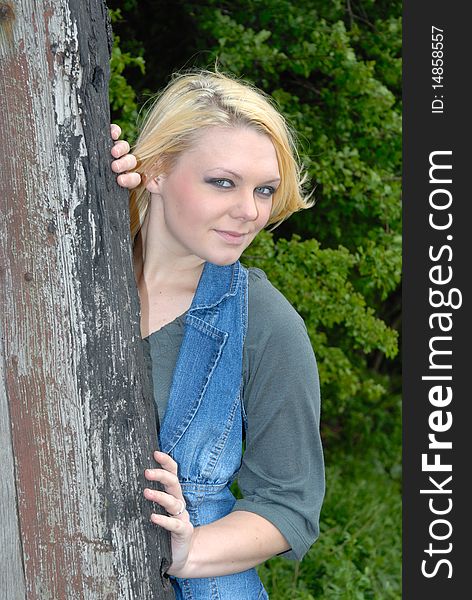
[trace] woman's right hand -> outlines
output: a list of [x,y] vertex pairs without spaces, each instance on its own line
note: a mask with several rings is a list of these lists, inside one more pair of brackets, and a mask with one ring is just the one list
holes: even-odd
[[130,146],[128,142],[124,140],[119,140],[121,133],[121,128],[115,124],[111,124],[111,136],[115,143],[111,150],[111,154],[116,159],[112,161],[111,167],[113,171],[118,174],[117,181],[120,186],[129,189],[133,189],[139,185],[141,181],[141,177],[139,173],[129,172],[136,168],[137,162],[136,157],[130,153]]
[[178,465],[168,454],[157,451],[153,454],[155,459],[163,468],[149,469],[145,470],[145,477],[150,481],[158,481],[163,484],[165,491],[158,491],[147,488],[143,491],[145,498],[160,505],[168,512],[169,516],[152,513],[151,521],[171,532],[172,562],[171,566],[167,571],[170,576],[182,577],[188,568],[188,562],[195,531],[186,508],[185,501],[177,474]]

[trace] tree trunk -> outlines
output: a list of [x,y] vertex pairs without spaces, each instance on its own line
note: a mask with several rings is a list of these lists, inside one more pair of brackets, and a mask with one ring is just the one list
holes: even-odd
[[132,268],[127,192],[117,187],[110,166],[108,79],[111,39],[105,2],[98,0],[20,0],[0,3],[0,191],[1,213],[0,246],[0,438],[0,598],[23,599],[169,599],[175,597],[168,579],[161,576],[170,561],[169,537],[148,521],[152,507],[143,497],[145,467],[154,466],[151,455],[157,444],[156,421],[151,386],[149,357],[144,355],[139,326],[139,306]]

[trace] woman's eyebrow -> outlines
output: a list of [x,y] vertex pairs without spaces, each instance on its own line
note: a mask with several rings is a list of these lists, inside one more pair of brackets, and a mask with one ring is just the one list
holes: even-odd
[[224,167],[214,167],[216,168],[209,169],[208,172],[217,171],[222,171],[226,173],[230,174],[237,179],[239,179],[240,180],[244,178],[239,174],[231,170]]
[[[230,174],[235,178],[239,180],[241,180],[244,178],[240,174],[224,167],[214,167],[216,168],[209,169],[208,173],[209,172],[216,171],[221,171]],[[265,183],[280,183],[281,180],[280,177],[274,177],[274,178],[266,180]]]

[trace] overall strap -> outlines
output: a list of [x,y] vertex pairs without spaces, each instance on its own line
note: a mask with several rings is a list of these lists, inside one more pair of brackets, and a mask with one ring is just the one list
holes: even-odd
[[210,387],[212,395],[219,396],[223,395],[220,389],[223,383],[228,391],[241,382],[241,371],[234,371],[234,364],[240,361],[247,325],[247,271],[238,261],[228,266],[219,266],[206,262],[190,308],[186,315],[184,335],[173,376],[167,409],[163,419],[159,435],[161,450],[169,454],[188,429],[201,405],[202,400]]

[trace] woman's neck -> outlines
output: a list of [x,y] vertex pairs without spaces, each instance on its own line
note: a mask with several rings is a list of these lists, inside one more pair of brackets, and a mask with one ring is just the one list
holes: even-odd
[[166,245],[165,235],[160,231],[159,222],[159,215],[153,215],[152,207],[150,206],[143,224],[137,236],[133,251],[133,260],[136,282],[138,286],[143,283],[150,288],[178,288],[183,287],[187,292],[190,287],[195,291],[205,262],[197,256],[177,254],[171,249],[170,244]]
[[[141,317],[141,336],[145,337],[172,321],[187,310],[191,305],[204,265],[204,261],[196,256],[177,256],[166,248],[165,244],[160,243],[158,227],[146,220],[137,236],[133,251],[133,259],[137,289],[140,301]],[[153,235],[148,237],[148,231],[152,231]]]

